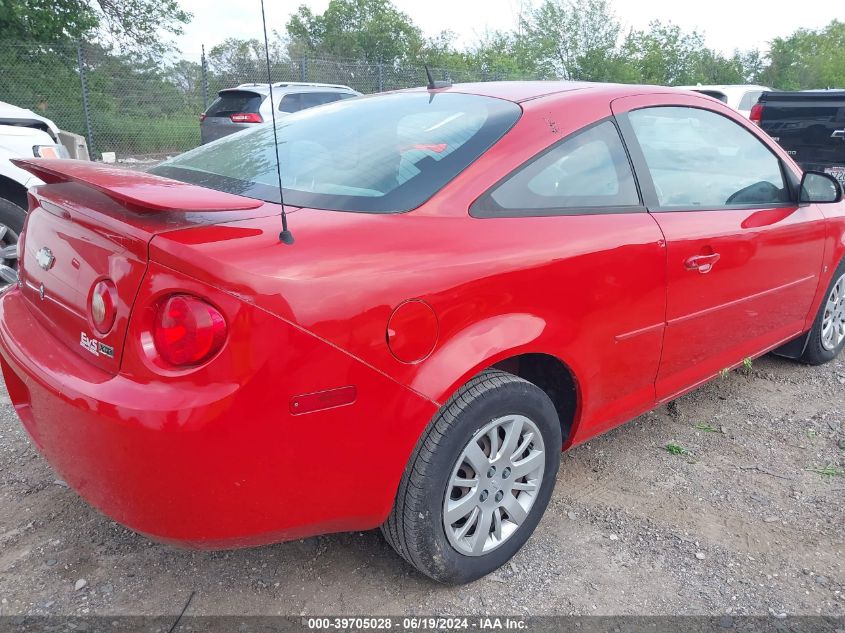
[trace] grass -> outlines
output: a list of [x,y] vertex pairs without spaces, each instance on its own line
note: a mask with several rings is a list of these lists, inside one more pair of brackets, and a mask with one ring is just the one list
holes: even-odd
[[719,377],[723,379],[727,377],[730,373],[730,369],[728,368],[723,368],[719,373]]
[[845,468],[836,467],[832,465],[828,465],[824,467],[812,467],[805,470],[816,473],[824,477],[831,477],[838,476],[845,477]]
[[813,439],[817,437],[817,432],[813,429],[807,429],[806,432],[806,436],[811,439]]
[[690,455],[690,451],[674,443],[670,443],[665,446],[665,450],[671,454],[676,455]]
[[704,432],[715,433],[721,433],[720,429],[717,428],[705,423],[695,424],[694,427],[696,429]]
[[101,152],[114,151],[120,156],[151,153],[178,153],[197,146],[200,142],[199,121],[198,117],[193,115],[181,115],[167,118],[163,117],[155,118],[124,116],[109,113],[96,116],[93,121],[93,130],[95,153],[91,158],[99,158]]

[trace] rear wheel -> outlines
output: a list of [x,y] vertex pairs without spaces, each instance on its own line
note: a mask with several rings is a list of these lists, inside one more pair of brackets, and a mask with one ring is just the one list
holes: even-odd
[[420,439],[403,476],[392,513],[382,527],[385,537],[398,553],[420,571],[437,581],[456,584],[473,581],[495,570],[509,560],[530,537],[547,506],[557,476],[562,442],[559,420],[551,400],[540,388],[514,375],[499,371],[485,371],[465,385],[439,412]]
[[4,225],[13,230],[16,234],[20,234],[23,228],[26,216],[26,210],[22,207],[8,199],[4,198],[0,198],[0,224]]
[[834,360],[845,346],[845,259],[835,271],[832,280],[813,325],[806,348],[800,360],[812,365],[818,365]]
[[9,200],[0,198],[0,289],[17,282],[18,259],[17,244],[24,222],[26,214],[25,210]]

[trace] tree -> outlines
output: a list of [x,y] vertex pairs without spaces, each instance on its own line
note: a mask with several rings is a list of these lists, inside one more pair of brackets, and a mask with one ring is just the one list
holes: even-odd
[[535,59],[539,75],[575,80],[607,81],[616,79],[620,71],[621,61],[617,53],[617,43],[621,27],[606,0],[544,0],[537,8],[529,9],[521,24],[526,49],[526,57]]
[[180,9],[177,0],[0,0],[0,40],[17,40],[53,43],[69,39],[89,38],[96,32],[108,43],[113,44],[125,52],[143,53],[148,56],[159,57],[168,47],[162,37],[162,33],[180,34],[182,25],[190,20],[191,15]]
[[769,55],[770,65],[762,72],[763,80],[769,85],[788,90],[834,87],[845,87],[845,23],[834,19],[827,27],[817,30],[799,29],[787,38],[776,38],[772,41]]
[[623,55],[635,69],[641,81],[645,83],[659,85],[671,85],[692,84],[702,80],[702,67],[708,63],[708,53],[711,63],[714,56],[706,47],[702,36],[698,32],[685,33],[676,25],[652,21],[646,31],[630,31],[622,46]]
[[315,14],[305,5],[300,6],[287,24],[287,32],[290,38],[289,51],[292,58],[306,55],[335,58],[363,59],[370,63],[388,63],[416,61],[425,41],[420,30],[407,15],[400,11],[388,0],[331,0],[324,14]]
[[[208,56],[208,64],[210,75],[210,91],[212,95],[222,88],[229,88],[239,84],[248,82],[267,83],[267,71],[264,40],[253,39],[243,40],[235,38],[229,38],[210,49]],[[284,81],[299,80],[300,69],[289,58],[286,51],[286,40],[275,30],[269,39],[269,52],[272,81]]]

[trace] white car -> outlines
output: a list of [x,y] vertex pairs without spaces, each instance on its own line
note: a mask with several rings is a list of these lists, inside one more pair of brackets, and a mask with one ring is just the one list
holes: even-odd
[[[221,90],[217,98],[200,117],[201,141],[204,144],[222,137],[251,127],[255,124],[268,123],[272,118],[270,94],[271,86],[266,83],[246,83],[233,88]],[[273,102],[277,110],[276,114],[277,118],[305,109],[362,95],[346,85],[315,83],[289,82],[272,83]]]
[[0,102],[0,287],[17,281],[17,241],[25,220],[27,205],[27,189],[41,181],[12,164],[10,159],[39,157],[50,158],[68,158],[67,149],[59,142],[59,129],[52,121],[23,108]]
[[749,118],[751,109],[757,102],[761,94],[772,90],[771,88],[758,85],[703,85],[699,84],[694,86],[677,86],[678,88],[695,91],[717,99],[738,111],[747,118]]

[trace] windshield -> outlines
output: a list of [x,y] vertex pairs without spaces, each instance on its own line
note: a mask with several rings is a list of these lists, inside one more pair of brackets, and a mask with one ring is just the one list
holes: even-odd
[[[518,120],[522,110],[515,103],[488,97],[451,93],[430,94],[426,93],[396,93],[341,101],[289,115],[276,123],[285,204],[331,210],[390,213],[410,210],[422,204],[488,149]],[[279,203],[278,181],[272,125],[268,124],[223,138],[176,157],[153,169],[153,173],[205,187]]]

